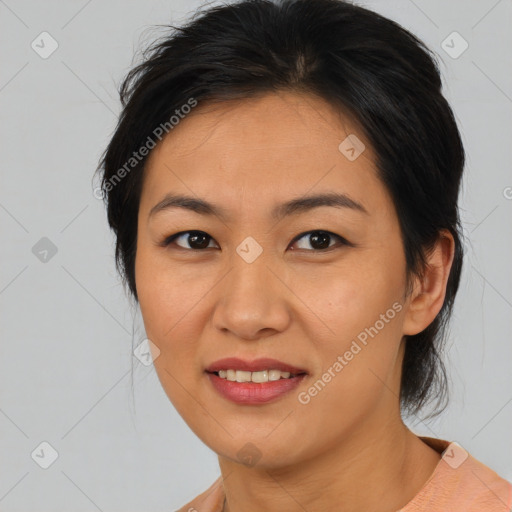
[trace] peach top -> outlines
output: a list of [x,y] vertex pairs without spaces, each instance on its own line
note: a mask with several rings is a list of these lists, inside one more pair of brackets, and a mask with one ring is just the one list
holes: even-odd
[[[474,458],[457,443],[434,438],[419,436],[425,443],[442,455],[441,459],[430,477],[415,497],[397,512],[512,512],[512,484],[501,477],[488,467]],[[225,496],[220,476],[209,488],[181,508],[176,512],[222,512]]]

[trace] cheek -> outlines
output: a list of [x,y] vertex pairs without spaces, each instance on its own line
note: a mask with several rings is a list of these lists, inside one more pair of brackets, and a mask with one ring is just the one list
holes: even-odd
[[135,270],[137,292],[147,337],[160,348],[160,360],[166,359],[171,347],[169,341],[175,340],[177,334],[181,334],[180,324],[176,324],[180,316],[180,311],[188,297],[182,297],[182,302],[178,300],[180,286],[175,274],[164,269],[161,258],[156,257],[154,252],[147,249],[143,244],[139,244],[136,257]]
[[[326,340],[330,339],[341,345],[355,337],[362,331],[371,326],[397,302],[401,299],[404,283],[399,272],[389,272],[389,268],[399,269],[400,262],[375,258],[369,254],[359,254],[355,257],[348,259],[342,263],[326,267],[325,271],[320,270],[313,273],[298,275],[294,278],[294,290],[302,300],[306,308],[318,315],[317,323]],[[388,316],[395,317],[396,309],[391,311]],[[308,319],[312,314],[305,311]]]
[[[378,408],[382,400],[387,403],[395,400],[393,393],[395,378],[399,369],[399,355],[402,321],[401,304],[385,293],[369,296],[359,290],[347,288],[347,294],[342,293],[339,288],[335,288],[337,302],[333,299],[329,311],[329,316],[323,318],[334,334],[328,332],[322,336],[313,337],[315,348],[320,360],[317,372],[299,398],[305,421],[322,429],[328,437],[330,432],[333,436],[340,432],[345,432]],[[331,411],[332,415],[326,420],[325,410]]]
[[[314,349],[320,355],[321,367],[317,369],[321,381],[311,393],[324,396],[318,402],[332,402],[333,407],[346,406],[345,411],[362,408],[377,397],[395,370],[402,334],[402,311],[404,307],[401,301],[404,283],[399,272],[388,272],[389,268],[401,269],[399,260],[391,263],[391,259],[383,254],[380,258],[360,257],[345,266],[339,265],[314,286],[312,282],[301,280],[302,291],[297,294],[307,297],[306,306],[317,314],[321,321],[315,320],[315,329],[310,329],[309,337],[315,345]],[[319,282],[327,283],[320,287]],[[305,311],[309,319],[310,314]]]
[[170,263],[164,252],[142,246],[138,250],[135,267],[138,298],[147,336],[160,349],[160,354],[155,363],[157,371],[165,369],[182,380],[193,380],[197,378],[198,368],[199,342],[202,338],[202,331],[207,322],[206,310],[205,306],[209,292],[215,284],[213,276],[200,277],[195,266],[181,266],[174,263]]
[[202,294],[187,284],[183,274],[169,269],[163,259],[151,251],[142,248],[137,254],[136,265],[136,278],[138,298],[147,337],[158,347],[158,354],[153,363],[163,389],[178,412],[186,421],[190,421],[190,427],[194,430],[196,424],[200,424],[205,419],[200,417],[201,411],[190,397],[201,395],[198,387],[199,365],[197,360],[201,321],[197,317],[199,309],[194,307]]

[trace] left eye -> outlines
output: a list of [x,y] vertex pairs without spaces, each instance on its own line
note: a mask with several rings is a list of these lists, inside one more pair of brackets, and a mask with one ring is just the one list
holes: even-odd
[[[342,237],[333,233],[326,231],[317,230],[303,233],[299,235],[293,240],[292,245],[299,242],[303,239],[306,239],[306,243],[313,247],[313,252],[320,252],[332,248],[334,244],[329,243],[335,238],[339,241],[339,245],[345,245],[352,246],[352,244]],[[189,244],[189,248],[178,243],[175,244],[180,248],[198,251],[205,249],[211,248],[209,241],[213,241],[212,237],[206,233],[201,231],[185,231],[169,236],[163,241],[162,245],[166,247],[171,245],[175,241],[183,239],[185,244]],[[298,247],[302,250],[311,250],[306,247]]]
[[[192,250],[199,250],[203,249],[208,248],[209,245],[208,240],[214,240],[207,233],[200,231],[184,231],[170,236],[165,239],[162,245],[166,246],[170,246],[174,241],[184,238],[185,242],[191,244],[192,246],[196,245],[199,247],[191,247]],[[183,246],[179,244],[177,244],[180,248],[186,249],[188,248]]]
[[[318,250],[314,252],[320,252],[320,251],[329,249],[333,247],[333,245],[330,245],[329,241],[336,237],[340,243],[340,245],[351,245],[343,237],[327,231],[310,231],[297,236],[294,240],[294,242],[298,242],[302,239],[306,239],[308,243],[312,246]],[[304,247],[299,247],[299,249],[304,249]]]

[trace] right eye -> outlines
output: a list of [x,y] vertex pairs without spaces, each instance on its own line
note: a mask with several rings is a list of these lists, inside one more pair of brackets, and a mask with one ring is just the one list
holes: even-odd
[[[193,231],[185,231],[177,233],[165,238],[162,244],[165,247],[171,246],[174,242],[179,248],[197,251],[209,248],[209,240],[211,241],[214,239],[206,233],[201,231]],[[178,243],[179,239],[182,243]],[[185,245],[188,244],[188,247]]]

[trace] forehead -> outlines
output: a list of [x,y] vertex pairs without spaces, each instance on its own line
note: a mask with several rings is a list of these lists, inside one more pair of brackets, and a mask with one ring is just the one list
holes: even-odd
[[333,152],[338,150],[340,137],[353,133],[364,139],[362,131],[354,120],[321,98],[308,94],[293,92],[277,92],[236,100],[208,102],[197,106],[175,126],[164,140],[162,146],[172,151],[174,156],[179,158],[199,149],[201,144],[227,148],[235,146],[243,150],[299,148],[305,146],[321,146]]
[[[311,192],[331,190],[335,189],[353,196],[359,196],[360,202],[365,203],[364,195],[371,191],[375,194],[384,193],[375,172],[372,149],[357,123],[317,96],[286,92],[227,102],[199,104],[189,115],[184,117],[152,151],[146,163],[142,202],[149,197],[155,203],[165,192],[178,190],[203,197],[214,197],[232,204],[233,199],[246,198],[245,208],[250,208],[251,200],[278,202],[278,198],[296,197]],[[350,160],[339,148],[348,136],[355,137],[364,144],[364,150],[356,160]]]

